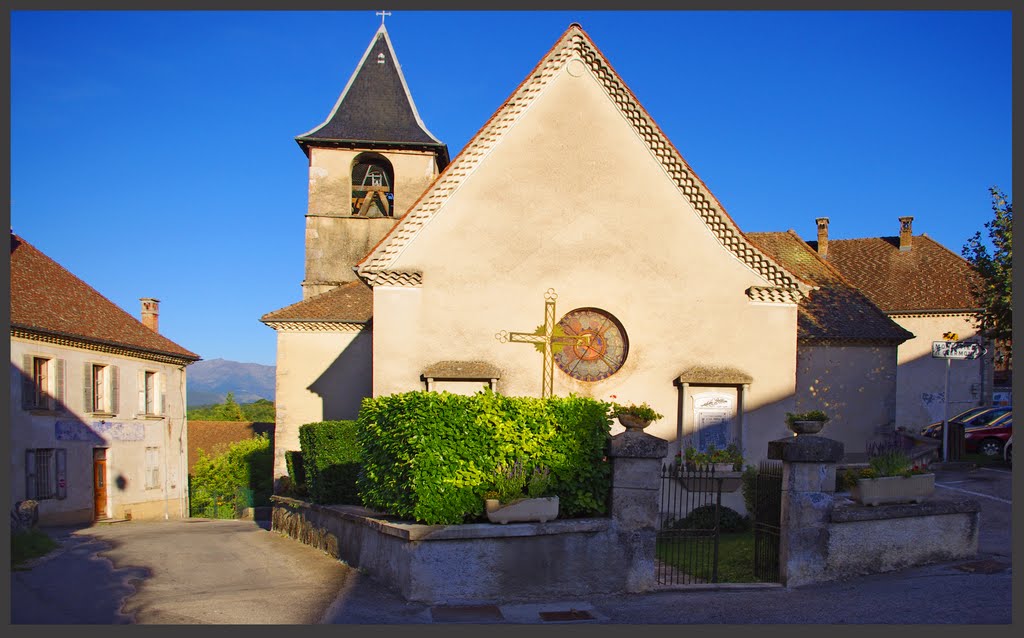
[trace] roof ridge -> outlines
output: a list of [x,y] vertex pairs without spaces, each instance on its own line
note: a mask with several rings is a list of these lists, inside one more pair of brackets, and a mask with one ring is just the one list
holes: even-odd
[[612,102],[661,165],[663,169],[717,240],[746,266],[773,285],[798,288],[800,284],[787,269],[783,268],[749,241],[707,186],[696,174],[614,69],[606,57],[577,23],[573,23],[455,158],[382,239],[356,266],[357,273],[366,280],[373,271],[390,268],[409,244],[432,219],[450,193],[459,188],[466,177],[475,171],[483,157],[503,138],[505,133],[520,117],[553,76],[571,59],[578,59],[588,66]]

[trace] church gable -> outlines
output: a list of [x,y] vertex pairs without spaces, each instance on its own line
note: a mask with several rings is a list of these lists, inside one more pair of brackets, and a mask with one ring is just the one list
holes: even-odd
[[[470,177],[479,171],[486,157],[488,169],[502,164],[503,147],[523,144],[515,139],[531,111],[545,109],[544,100],[558,99],[568,118],[583,108],[594,108],[595,100],[574,106],[558,93],[580,91],[581,82],[572,85],[566,77],[589,79],[584,83],[603,95],[606,124],[608,112],[614,111],[623,131],[581,130],[579,143],[599,153],[576,156],[571,148],[565,148],[565,161],[581,163],[605,157],[621,167],[641,162],[648,177],[643,184],[622,184],[622,219],[646,225],[667,225],[665,215],[679,214],[681,208],[688,208],[701,227],[745,267],[758,275],[746,292],[753,300],[792,303],[800,299],[802,283],[751,244],[650,118],[579,26],[573,24],[522,84],[394,228],[358,266],[359,275],[372,284],[382,271],[416,270],[413,244],[429,225],[443,228],[446,209],[456,193],[472,190]],[[509,192],[516,189],[540,200],[551,214],[565,214],[567,222],[563,237],[586,235],[586,210],[566,210],[557,195],[560,185],[544,184],[545,174],[532,173],[521,164]],[[537,144],[564,143],[565,131],[552,129],[548,135],[536,129],[522,134],[534,137]],[[651,175],[660,181],[656,189],[671,189],[677,203],[668,210],[652,210],[650,201],[666,202],[667,190],[651,194]],[[573,188],[582,192],[599,185],[577,175]],[[600,166],[600,161],[590,167],[596,179],[606,175],[610,166]],[[620,149],[598,148],[614,140],[619,134]],[[478,207],[476,215],[487,216],[486,207]],[[546,168],[541,158],[537,169]],[[628,130],[629,141],[621,136]]]

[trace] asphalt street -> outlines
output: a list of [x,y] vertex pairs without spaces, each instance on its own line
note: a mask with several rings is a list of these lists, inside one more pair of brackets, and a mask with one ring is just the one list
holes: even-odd
[[46,528],[62,545],[58,550],[11,574],[11,624],[425,624],[805,624],[1007,624],[1011,622],[1011,545],[1012,475],[1007,469],[936,472],[937,494],[975,497],[983,508],[978,557],[799,588],[757,587],[676,590],[523,603],[493,601],[471,606],[428,605],[406,601],[387,587],[326,554],[269,530],[267,522],[196,519],[152,522],[130,521],[76,528]]

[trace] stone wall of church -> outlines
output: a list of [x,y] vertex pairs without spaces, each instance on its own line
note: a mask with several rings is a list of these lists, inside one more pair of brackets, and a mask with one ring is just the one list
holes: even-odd
[[[932,342],[944,340],[943,333],[955,332],[961,341],[978,339],[972,317],[966,314],[891,316],[895,321],[916,336],[899,346],[897,382],[899,395],[896,411],[896,424],[914,429],[943,419],[946,360],[931,357]],[[952,360],[949,366],[950,380],[949,417],[974,406],[991,403],[993,365],[991,347],[982,360]]]
[[420,374],[428,366],[443,360],[485,361],[503,370],[497,389],[504,394],[539,396],[543,356],[529,343],[500,343],[494,335],[501,330],[531,332],[544,323],[544,292],[551,287],[557,292],[556,320],[575,308],[598,308],[616,317],[628,334],[629,352],[622,369],[596,383],[575,380],[557,368],[554,375],[554,394],[573,393],[622,402],[647,402],[665,416],[647,431],[666,440],[675,440],[680,409],[675,379],[685,370],[699,366],[729,366],[753,377],[746,399],[746,423],[753,455],[764,456],[768,440],[786,435],[784,414],[792,408],[796,374],[796,305],[752,303],[744,291],[768,282],[722,245],[589,71],[574,76],[563,69],[481,162],[447,198],[433,218],[390,267],[398,271],[422,271],[422,287],[374,287],[374,396],[421,388]]
[[298,432],[301,425],[318,421],[353,419],[357,417],[361,399],[371,393],[371,331],[367,328],[360,331],[309,332],[278,330],[275,397],[276,415],[274,450],[274,479],[287,475],[285,451],[300,451]]
[[353,266],[388,232],[395,222],[420,195],[437,175],[435,156],[431,153],[412,151],[388,151],[380,153],[391,163],[394,173],[394,216],[389,218],[365,219],[351,216],[352,179],[351,174],[354,162],[361,150],[310,148],[308,213],[306,219],[306,254],[303,293],[305,298],[324,292],[340,283],[354,280]]
[[846,453],[866,453],[866,443],[880,434],[891,431],[895,424],[897,387],[896,346],[818,346],[801,345],[798,352],[796,411],[824,410],[830,418],[821,435],[842,442]]

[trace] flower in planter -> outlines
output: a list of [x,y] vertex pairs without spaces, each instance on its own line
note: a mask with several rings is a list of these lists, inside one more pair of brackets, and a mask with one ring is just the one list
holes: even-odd
[[859,479],[870,479],[888,477],[906,477],[929,473],[929,471],[925,465],[913,462],[907,454],[898,450],[891,450],[882,454],[874,456],[869,459],[869,467],[857,470],[853,469],[846,470],[845,479],[846,485],[856,485]]
[[[610,417],[615,418],[624,415],[628,417],[634,417],[642,421],[650,422],[656,421],[664,416],[652,408],[645,402],[639,405],[634,403],[622,404],[613,401],[610,405]],[[617,399],[616,395],[610,395],[610,398]]]
[[822,410],[814,410],[800,413],[796,413],[786,412],[786,423],[791,426],[795,423],[801,421],[819,421],[823,423],[830,420],[828,416]]
[[517,460],[508,466],[497,466],[493,483],[494,489],[484,493],[484,499],[497,499],[503,504],[508,504],[526,497],[533,498],[540,498],[546,496],[551,480],[550,468],[536,465],[529,473],[521,460]]
[[741,470],[743,465],[743,457],[742,452],[737,444],[733,443],[729,443],[725,448],[719,449],[713,444],[709,444],[704,452],[699,452],[695,447],[691,445],[686,448],[684,452],[686,463],[690,466],[699,466],[720,463],[728,463],[732,464],[734,470]]

